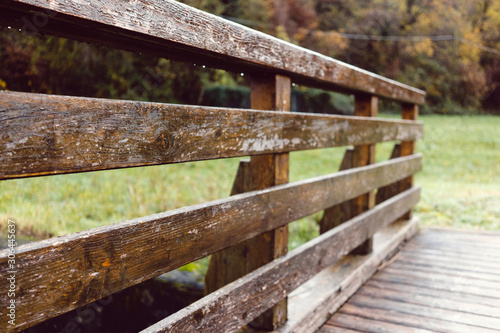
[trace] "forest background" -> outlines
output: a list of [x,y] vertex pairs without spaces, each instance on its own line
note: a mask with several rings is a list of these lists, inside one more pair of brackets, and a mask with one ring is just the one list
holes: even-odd
[[[427,91],[427,105],[422,108],[421,113],[461,114],[500,113],[500,0],[407,0],[403,1],[363,0],[358,1],[338,0],[182,0],[190,5],[356,66],[418,88]],[[68,95],[143,100],[162,102],[219,106],[249,107],[248,75],[206,68],[203,64],[183,63],[50,36],[30,34],[7,27],[0,29],[0,89]],[[352,98],[341,95],[296,86],[294,90],[294,110],[348,114],[352,112]],[[398,108],[388,103],[385,109]]]

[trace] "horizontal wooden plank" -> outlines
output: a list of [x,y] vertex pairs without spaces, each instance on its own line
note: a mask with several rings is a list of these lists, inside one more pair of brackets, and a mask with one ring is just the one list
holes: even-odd
[[432,296],[423,294],[409,290],[392,290],[388,288],[378,288],[371,285],[364,285],[358,292],[359,295],[365,295],[377,298],[381,298],[426,306],[432,305],[432,308],[437,308],[485,316],[496,318],[500,320],[500,315],[498,308],[490,306],[470,302],[463,299],[449,299],[446,294],[439,296]]
[[438,243],[443,245],[443,247],[455,247],[475,249],[480,242],[481,248],[490,252],[490,251],[498,254],[500,251],[500,242],[496,242],[484,241],[480,239],[471,239],[467,240],[458,238],[448,238],[446,237],[442,238],[436,235],[432,235],[424,240],[415,240],[418,242],[415,244],[428,244],[430,245]]
[[[352,93],[367,93],[394,100],[411,103],[424,104],[425,92],[311,51],[171,0],[124,1],[118,0],[109,0],[104,2],[64,0],[5,0],[0,3],[0,22],[30,32],[43,32],[81,40],[109,45],[134,51],[155,54],[162,57],[186,60],[220,67],[240,72],[247,71],[267,71],[286,75],[299,83]],[[32,20],[33,16],[38,14],[38,20]]]
[[384,321],[380,320],[367,318],[356,315],[352,315],[347,313],[336,313],[321,330],[320,333],[335,333],[340,327],[340,333],[343,328],[349,327],[357,330],[355,332],[385,333],[391,332],[406,333],[434,333],[434,331],[422,329],[409,324],[397,324],[389,322],[385,320]]
[[430,227],[425,230],[425,234],[434,235],[439,235],[446,238],[451,237],[453,238],[458,236],[460,237],[464,237],[468,239],[481,238],[482,240],[489,239],[492,241],[498,240],[500,236],[500,232],[492,230],[475,230],[459,229],[455,229],[440,227]]
[[427,261],[427,263],[414,263],[410,261],[405,261],[398,258],[397,262],[391,264],[391,267],[403,270],[412,270],[431,273],[433,272],[452,275],[453,276],[458,276],[489,281],[500,282],[500,274],[498,274],[480,271],[468,270],[466,266],[461,269],[450,268],[432,264],[432,261]]
[[420,193],[419,187],[408,190],[327,232],[283,256],[224,287],[143,331],[144,333],[163,332],[197,332],[207,330],[224,332],[235,331],[252,320],[264,311],[279,301],[293,290],[369,238],[380,228],[392,222],[412,207],[418,201]]
[[[47,318],[70,310],[203,257],[227,247],[263,233],[376,188],[406,177],[421,168],[421,155],[414,155],[380,163],[257,191],[236,195],[223,199],[196,205],[60,237],[24,245],[18,247],[16,257],[18,273],[16,280],[20,289],[15,299],[27,305],[20,308],[16,314],[19,324],[15,327],[20,330]],[[0,253],[0,274],[6,275],[8,251],[3,249]],[[0,283],[0,288],[8,289],[8,281],[4,278]],[[7,293],[0,294],[0,301],[6,301]],[[44,297],[31,297],[42,293]]]
[[426,232],[426,235],[421,238],[421,241],[427,241],[431,242],[437,240],[441,240],[447,243],[454,242],[465,243],[465,244],[481,242],[488,246],[495,245],[499,245],[498,240],[500,236],[500,232],[478,233],[471,230],[469,236],[465,230],[461,232],[456,231],[454,232],[450,232],[434,230],[430,230]]
[[371,120],[353,117],[244,110],[85,98],[11,92],[0,92],[0,179],[98,170],[241,156],[275,153],[316,148],[364,144],[393,140],[414,140],[422,137],[422,123],[379,119]]
[[421,254],[410,252],[400,256],[403,261],[418,263],[430,263],[439,266],[458,269],[465,269],[473,271],[494,274],[500,274],[500,266],[498,261],[474,261],[473,259],[459,258],[461,257],[452,258],[444,256],[442,257],[431,255]]
[[357,330],[353,330],[346,328],[335,326],[335,327],[327,325],[322,326],[317,332],[318,333],[358,333],[361,332]]
[[487,306],[495,310],[498,308],[498,299],[468,294],[455,291],[450,291],[437,288],[432,288],[432,286],[415,286],[407,284],[393,283],[388,281],[372,279],[373,280],[368,281],[366,285],[382,289],[393,290],[401,293],[410,292],[416,295],[420,295],[429,296],[435,299],[440,298],[446,299],[455,302],[465,302],[472,305],[478,305],[478,307]]
[[[432,241],[424,241],[416,240],[414,245],[423,248],[437,249],[442,250],[446,252],[451,251],[470,251],[470,253],[475,253],[479,252],[484,253],[493,256],[498,257],[500,250],[496,247],[489,245],[491,244],[478,242],[473,244],[468,243],[470,244],[448,241],[450,242],[444,241],[446,240],[440,241],[436,240]],[[479,244],[481,244],[481,250],[479,251]]]
[[494,296],[499,294],[496,290],[492,291],[487,288],[464,283],[451,283],[450,281],[419,278],[418,279],[414,277],[401,274],[378,274],[372,279],[386,281],[393,283],[397,283],[421,287],[426,287],[438,290],[452,291],[457,293],[461,293],[487,297],[497,300],[499,296]]
[[[475,332],[488,333],[499,332],[496,330],[458,323],[457,323],[442,319],[428,318],[412,314],[402,313],[392,310],[364,307],[359,307],[349,303],[343,306],[338,314],[347,314],[359,317],[359,320],[366,318],[386,323],[387,322],[417,328],[426,329],[435,332],[443,332],[466,333]],[[336,314],[328,324],[334,324],[335,322]]]
[[399,312],[403,316],[408,314],[420,316],[426,318],[440,319],[452,322],[490,329],[495,329],[500,327],[500,319],[487,316],[446,309],[441,309],[434,306],[415,304],[406,301],[392,300],[375,296],[369,296],[361,293],[357,293],[349,300],[349,304],[356,305],[362,308],[373,308]]
[[500,253],[482,251],[477,248],[473,251],[469,248],[464,249],[462,248],[449,248],[437,245],[424,247],[412,244],[408,244],[406,248],[416,254],[443,255],[443,257],[449,257],[456,258],[458,257],[466,259],[478,259],[485,260],[493,262],[500,262]]
[[390,266],[389,266],[384,269],[384,273],[389,274],[396,276],[401,276],[414,278],[416,280],[437,282],[441,282],[443,283],[448,282],[452,286],[468,286],[473,284],[474,287],[491,290],[491,297],[500,297],[500,283],[498,282],[481,279],[477,279],[471,278],[464,276],[453,276],[449,274],[436,272],[429,272],[413,270],[399,270]]

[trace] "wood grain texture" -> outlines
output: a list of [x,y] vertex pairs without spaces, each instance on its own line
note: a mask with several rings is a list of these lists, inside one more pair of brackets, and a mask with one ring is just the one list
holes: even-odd
[[143,331],[144,333],[161,332],[190,332],[208,330],[223,332],[235,331],[253,319],[265,309],[279,301],[283,297],[313,276],[362,243],[366,238],[370,237],[380,228],[394,221],[399,215],[418,201],[420,192],[419,188],[413,188],[385,202],[341,225],[323,234],[311,241],[223,288],[200,300]]
[[[173,58],[201,63],[238,71],[269,72],[288,76],[298,83],[351,93],[367,93],[394,100],[411,103],[423,104],[426,94],[422,91],[311,51],[171,0],[124,1],[118,0],[109,0],[104,2],[65,0],[5,0],[0,3],[0,23],[28,31],[45,32],[65,37],[104,44],[139,52],[146,52],[168,58]],[[42,13],[48,19],[45,25],[29,26],[21,18],[30,19],[36,13]]]
[[[489,308],[489,311],[482,314],[486,314],[492,311],[495,311],[498,306],[498,300],[492,297],[475,295],[433,288],[430,285],[425,287],[416,286],[405,284],[399,284],[381,280],[371,279],[367,284],[367,286],[373,286],[380,289],[380,288],[397,291],[402,294],[406,292],[411,293],[414,295],[423,295],[428,296],[435,300],[441,298],[448,300],[453,303],[458,304],[463,302],[472,306],[476,306],[477,311],[482,308],[485,307]],[[493,317],[498,317],[498,314]]]
[[[390,322],[367,318],[362,317],[358,315],[352,315],[348,313],[338,313],[325,325],[324,325],[320,331],[325,333],[336,332],[339,328],[341,333],[345,327],[353,328],[357,332],[384,333],[398,332],[399,333],[435,333],[436,331],[422,329],[408,325],[395,324]],[[359,319],[363,318],[363,320]]]
[[[354,103],[355,108],[354,112],[355,116],[364,117],[377,117],[378,113],[378,98],[374,96],[356,96]],[[375,144],[369,144],[365,145],[355,145],[352,156],[352,167],[358,167],[375,163]],[[356,198],[351,201],[351,213],[353,217],[369,209],[375,205],[375,191],[373,190]],[[372,239],[367,239],[364,243],[354,250],[354,254],[367,254],[371,252],[373,246]]]
[[[16,259],[19,264],[17,277],[18,289],[16,299],[24,304],[16,314],[19,330],[98,299],[198,259],[267,231],[273,230],[290,222],[354,197],[372,188],[382,186],[412,174],[421,169],[421,155],[415,155],[378,164],[266,189],[233,196],[228,198],[166,212],[30,244],[19,246]],[[3,249],[0,253],[0,274],[6,275],[8,251]],[[8,280],[0,280],[0,288],[7,289]],[[0,302],[6,302],[7,293],[0,295]],[[44,297],[31,298],[41,293]],[[306,202],[301,196],[309,198]]]
[[[442,274],[446,274],[455,277],[460,277],[482,280],[500,283],[500,273],[496,273],[484,271],[481,267],[476,267],[477,270],[460,268],[456,269],[441,266],[438,264],[435,265],[428,261],[427,263],[419,262],[415,262],[411,259],[406,258],[406,260],[402,259],[395,263],[391,264],[392,268],[399,268],[404,271],[405,270],[414,270],[420,272],[425,272],[427,273],[434,272]],[[451,257],[450,260],[454,260]]]
[[215,108],[61,96],[8,92],[0,92],[0,179],[89,171],[220,158],[285,152],[289,151],[396,140],[413,140],[422,137],[422,123],[384,120],[365,120],[354,117]]
[[341,316],[344,314],[349,314],[355,316],[359,326],[364,324],[362,319],[367,318],[375,321],[379,323],[379,327],[383,328],[388,322],[390,327],[391,323],[408,327],[409,330],[416,330],[421,329],[433,332],[442,332],[465,333],[475,332],[480,333],[497,333],[499,330],[496,330],[463,324],[441,319],[427,318],[418,315],[410,314],[403,314],[396,311],[376,308],[359,308],[353,305],[346,305],[344,309],[335,316],[328,323],[335,324],[337,316]]
[[426,304],[413,304],[404,300],[393,300],[385,298],[381,298],[380,295],[370,296],[363,293],[358,293],[350,299],[349,303],[355,305],[365,308],[375,308],[389,310],[397,309],[402,315],[414,315],[426,318],[440,319],[447,318],[447,320],[457,323],[480,327],[488,329],[496,329],[500,327],[500,319],[487,316],[458,311],[454,310],[442,309],[435,307],[430,307]]

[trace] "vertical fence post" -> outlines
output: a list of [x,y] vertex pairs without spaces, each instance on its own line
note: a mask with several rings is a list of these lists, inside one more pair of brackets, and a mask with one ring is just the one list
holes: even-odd
[[[417,120],[418,116],[418,105],[405,103],[402,106],[402,118],[406,120]],[[411,155],[415,153],[415,149],[416,143],[415,141],[401,141],[401,156],[406,156]],[[413,186],[413,176],[408,177],[400,182],[401,186],[400,190],[401,192],[410,188]],[[412,214],[411,210],[402,217],[405,219],[411,219]]]
[[[251,84],[251,108],[265,110],[290,111],[291,87],[291,82],[290,78],[279,75],[269,77],[253,77]],[[255,190],[277,185],[283,184],[288,182],[289,174],[289,153],[284,153],[280,154],[273,154],[254,156],[250,159],[251,178],[251,182]],[[257,268],[287,253],[288,249],[288,226],[284,226],[256,237],[253,246],[257,253],[249,258],[250,262],[250,266],[252,270]],[[253,322],[253,326],[264,329],[272,330],[280,326],[286,321],[287,315],[287,300],[284,299]]]
[[[378,98],[374,96],[359,95],[355,97],[355,108],[354,115],[362,117],[376,117],[378,113]],[[354,147],[352,167],[360,167],[375,163],[375,144],[371,144],[367,145],[358,145]],[[352,217],[356,216],[371,208],[375,205],[375,191],[371,191],[352,200]],[[352,252],[356,254],[369,254],[372,250],[372,238],[369,238]]]
[[[205,280],[205,292],[209,293],[264,265],[288,252],[288,225],[280,228],[273,230],[214,254],[211,259]],[[289,167],[289,153],[284,153],[253,156],[249,161],[241,161],[232,192],[233,194],[262,189],[273,186],[288,183]],[[290,78],[279,75],[271,75],[269,76],[253,76],[251,82],[251,108],[261,110],[290,111],[291,83]],[[279,327],[287,320],[287,302],[286,298],[249,324],[254,327],[266,330],[272,330]]]

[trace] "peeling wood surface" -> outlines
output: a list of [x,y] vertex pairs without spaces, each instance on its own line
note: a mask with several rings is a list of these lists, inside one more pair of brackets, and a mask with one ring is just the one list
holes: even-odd
[[[403,102],[423,104],[425,100],[425,92],[289,43],[172,0],[156,0],[134,1],[110,0],[104,2],[65,0],[3,0],[0,4],[0,23],[14,27],[59,35],[64,37],[105,44],[138,52],[148,52],[164,57],[199,62],[240,72],[244,71],[269,72],[289,76],[298,83],[356,94],[365,93]],[[27,27],[23,17],[29,21],[37,12],[46,19],[46,24]]]
[[[377,164],[258,191],[250,192],[211,202],[183,208],[77,233],[23,245],[17,248],[16,260],[18,267],[16,300],[29,306],[20,307],[16,313],[17,329],[21,330],[51,317],[68,311],[173,269],[250,238],[359,195],[371,189],[386,185],[421,170],[421,155],[414,155]],[[1,250],[0,255],[0,272],[2,276],[7,273],[8,250]],[[8,290],[7,280],[0,281],[0,289]],[[7,301],[5,293],[0,296],[2,304]],[[45,295],[33,299],[32,295]],[[2,320],[0,329],[7,323]]]
[[370,237],[379,229],[391,223],[418,202],[420,193],[420,188],[412,188],[359,215],[347,222],[327,232],[272,262],[181,310],[143,331],[143,333],[164,332],[197,332],[207,330],[221,332],[230,332],[235,331],[253,319],[265,309],[277,302],[284,296],[358,246],[365,240]]
[[217,108],[60,96],[11,92],[0,92],[0,179],[109,169],[272,153],[356,144],[363,144],[395,140],[413,140],[422,137],[423,124],[419,122],[384,120],[366,120],[354,117]]

